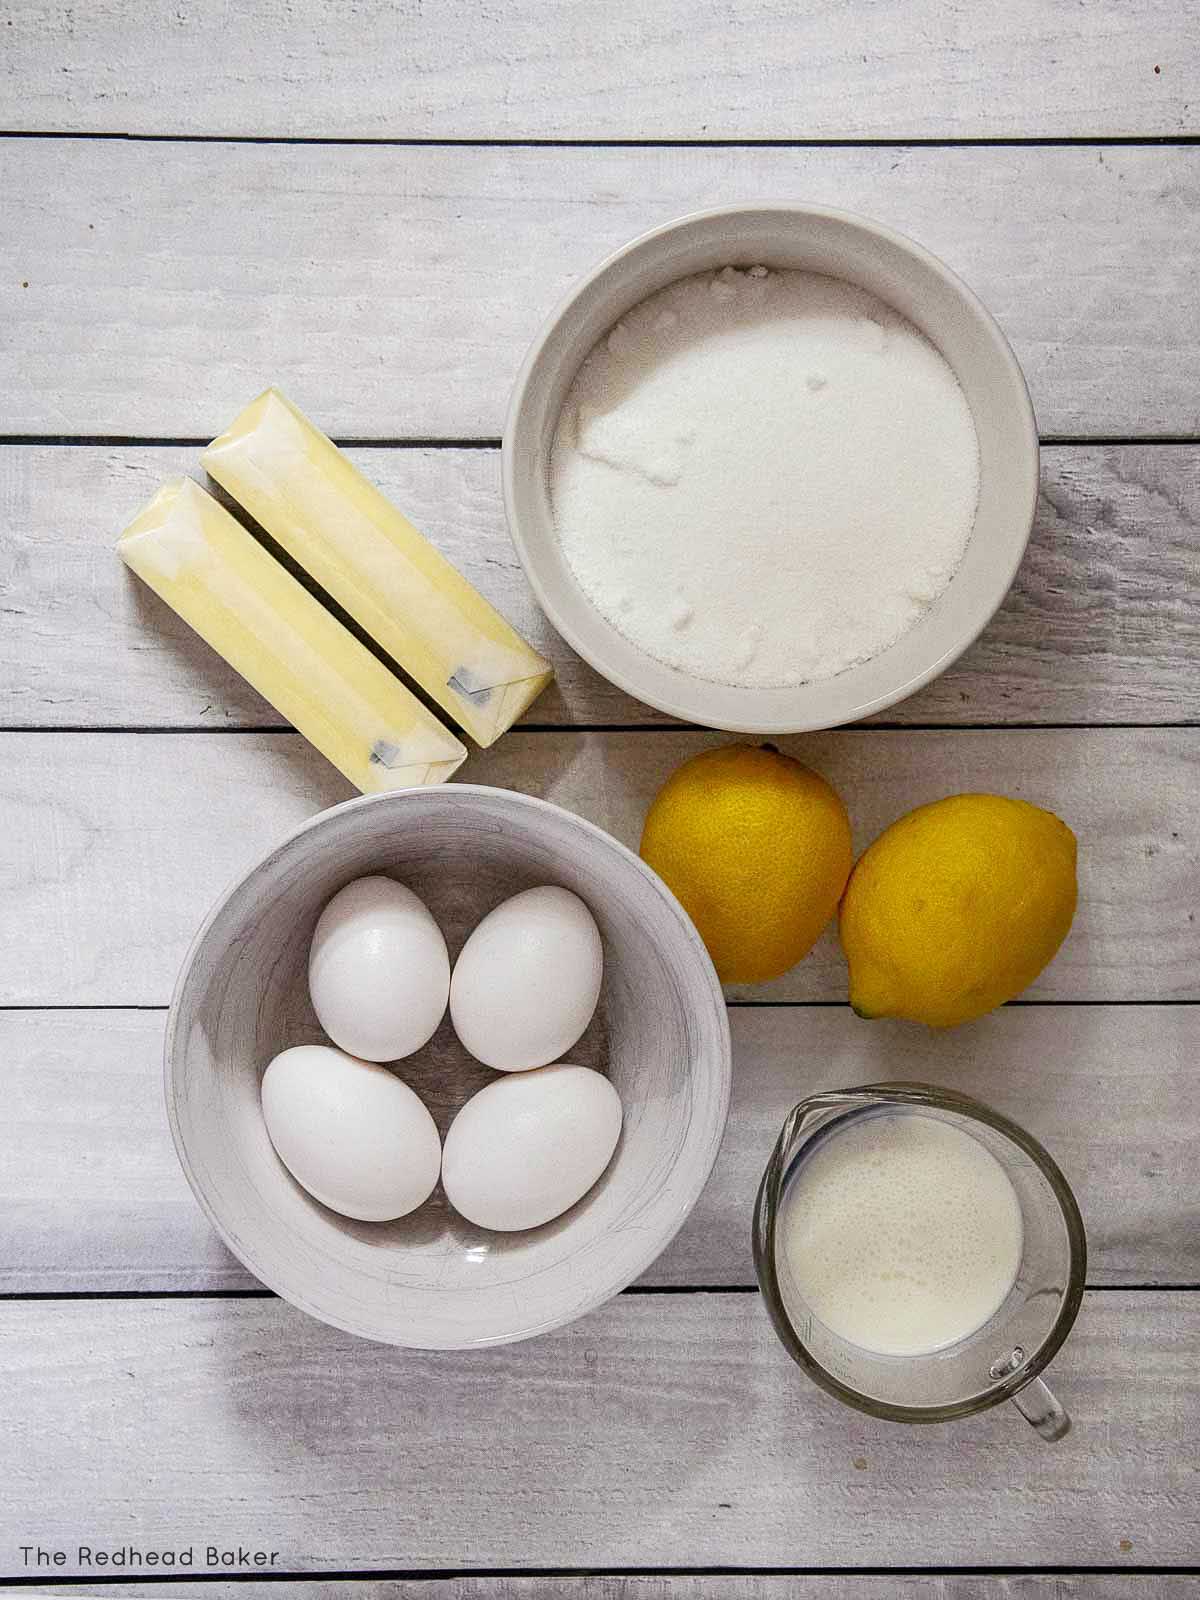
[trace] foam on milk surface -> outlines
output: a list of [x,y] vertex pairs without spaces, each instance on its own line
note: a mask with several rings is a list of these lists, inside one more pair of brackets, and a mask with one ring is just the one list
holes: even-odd
[[785,686],[829,677],[879,653],[915,624],[948,584],[967,546],[979,493],[978,442],[967,401],[944,357],[906,319],[869,293],[835,279],[802,272],[728,269],[679,280],[636,306],[598,343],[580,368],[561,414],[552,453],[551,490],[557,533],[567,561],[590,599],[619,631],[651,656],[703,679],[753,687]]
[[924,1354],[952,1345],[980,1328],[1003,1304],[1019,1270],[1024,1236],[1019,1200],[1002,1166],[978,1139],[939,1118],[899,1111],[855,1118],[828,1136],[803,1157],[785,1196],[778,1232],[786,1270],[816,1318],[835,1334],[864,1349],[890,1355]]

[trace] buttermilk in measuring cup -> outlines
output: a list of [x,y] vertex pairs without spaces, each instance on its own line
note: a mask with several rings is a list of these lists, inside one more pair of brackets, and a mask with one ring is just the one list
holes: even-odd
[[978,1139],[946,1122],[921,1113],[894,1112],[854,1119],[819,1141],[802,1159],[790,1183],[780,1212],[778,1241],[794,1280],[816,1318],[830,1331],[867,1352],[899,1356],[925,1355],[954,1345],[987,1323],[1004,1303],[1014,1283],[1022,1259],[1023,1229],[1020,1201],[1003,1167]]

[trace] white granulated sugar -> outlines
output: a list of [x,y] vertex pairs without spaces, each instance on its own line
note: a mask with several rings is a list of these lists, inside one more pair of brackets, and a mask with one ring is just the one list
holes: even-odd
[[705,679],[747,687],[787,686],[830,677],[881,652],[916,623],[948,584],[965,550],[973,524],[979,484],[978,444],[968,404],[945,358],[905,318],[865,291],[826,276],[753,267],[683,278],[632,309],[583,362],[563,409],[552,453],[551,484],[556,528],[567,560],[590,600],[624,636],[658,660]]

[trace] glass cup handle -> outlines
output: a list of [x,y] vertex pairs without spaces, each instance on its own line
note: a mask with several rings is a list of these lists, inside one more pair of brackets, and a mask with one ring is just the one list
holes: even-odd
[[1070,1431],[1071,1421],[1069,1414],[1040,1377],[1035,1377],[1011,1398],[1012,1402],[1041,1438],[1049,1442],[1059,1441]]

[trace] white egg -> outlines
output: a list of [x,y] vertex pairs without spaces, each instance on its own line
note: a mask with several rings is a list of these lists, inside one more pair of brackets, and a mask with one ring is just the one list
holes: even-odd
[[455,965],[450,991],[450,1014],[460,1041],[473,1056],[494,1069],[511,1072],[538,1068],[561,1057],[578,1041],[595,1011],[601,987],[603,960],[601,937],[590,911],[581,899],[562,887],[543,886],[512,896],[483,919],[469,937]]
[[430,1196],[438,1180],[442,1149],[434,1120],[414,1091],[386,1068],[324,1045],[306,1045],[284,1050],[268,1066],[261,1085],[261,1103],[266,1128],[277,1154],[294,1178],[321,1203],[348,1217],[371,1221],[393,1220],[414,1210]]
[[622,1106],[616,1090],[601,1074],[577,1065],[562,1063],[496,1080],[475,1094],[457,1114],[446,1137],[442,1161],[442,1182],[451,1205],[470,1221],[490,1230],[512,1231],[537,1227],[566,1211],[588,1192],[609,1165],[622,1127]]
[[351,882],[329,901],[316,924],[309,957],[309,984],[312,1003],[322,1027],[336,1045],[352,1055],[373,1061],[393,1061],[414,1053],[430,1039],[446,1010],[451,970],[444,937],[424,903],[407,887],[387,877],[369,876]]

